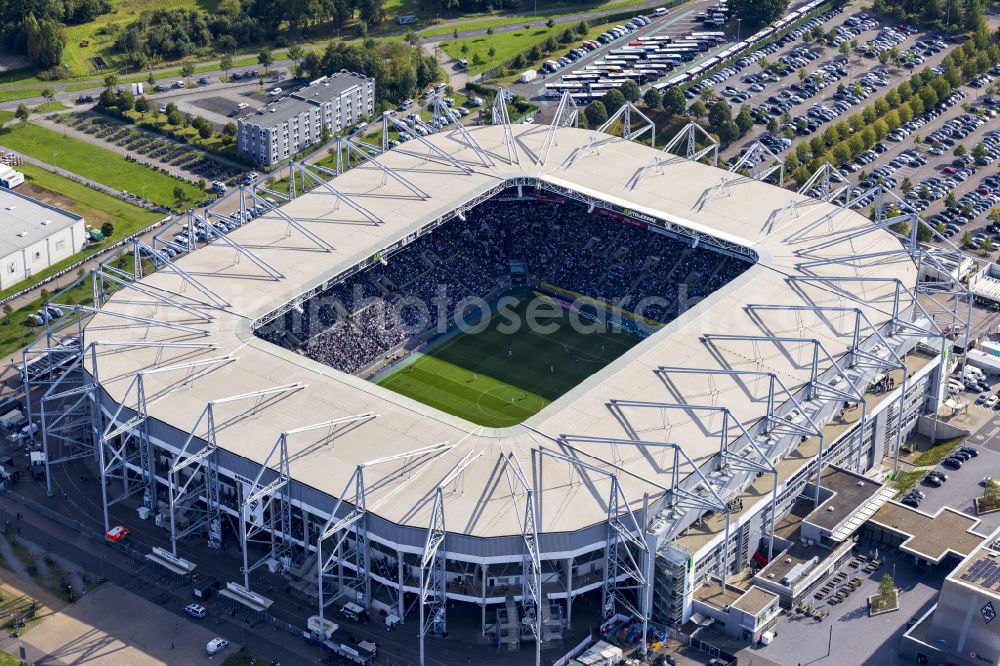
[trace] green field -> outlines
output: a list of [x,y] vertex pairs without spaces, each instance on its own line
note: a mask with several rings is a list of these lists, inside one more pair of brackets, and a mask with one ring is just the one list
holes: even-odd
[[[438,409],[481,425],[492,427],[507,427],[520,423],[629,350],[640,341],[637,337],[617,332],[589,332],[574,330],[570,316],[557,305],[546,309],[547,316],[537,320],[552,330],[530,327],[526,320],[529,299],[523,298],[517,305],[509,310],[522,325],[514,327],[508,325],[514,319],[501,307],[501,315],[492,317],[488,327],[480,332],[457,333],[415,354],[376,380],[379,385]],[[515,327],[515,332],[504,332]]]
[[175,187],[180,186],[184,192],[188,204],[206,199],[206,193],[195,186],[127,160],[122,156],[89,143],[65,136],[43,127],[28,122],[5,125],[0,131],[0,145],[58,166],[110,187],[131,192],[163,206],[172,207],[178,205],[173,193]]

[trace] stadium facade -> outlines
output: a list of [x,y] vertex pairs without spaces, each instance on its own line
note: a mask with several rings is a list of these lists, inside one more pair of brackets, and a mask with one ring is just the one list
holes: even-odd
[[[51,330],[25,354],[25,375],[45,393],[30,409],[43,417],[42,442],[51,465],[77,457],[93,458],[105,480],[105,523],[127,506],[158,516],[174,556],[179,540],[241,540],[246,563],[231,589],[249,605],[267,606],[249,575],[258,566],[277,570],[327,618],[346,600],[419,624],[421,635],[446,632],[449,612],[475,612],[500,644],[558,638],[580,595],[600,591],[604,617],[623,615],[675,626],[689,617],[696,588],[749,567],[758,548],[775,554],[774,525],[807,490],[820,505],[819,471],[830,465],[877,476],[923,416],[937,412],[943,364],[966,292],[960,284],[918,281],[918,264],[941,262],[944,252],[917,244],[915,215],[872,222],[846,205],[849,194],[825,168],[808,186],[818,199],[762,182],[778,167],[742,161],[736,173],[695,161],[711,154],[688,134],[687,156],[657,150],[622,138],[576,128],[566,99],[551,126],[496,125],[450,130],[415,140],[335,175],[293,164],[291,190],[311,189],[204,247],[142,276],[141,262],[126,271],[108,262],[92,278],[98,308],[75,307],[79,319]],[[281,318],[301,317],[308,299],[499,193],[522,198],[571,199],[651,228],[746,259],[752,266],[527,421],[503,430],[479,427],[262,340],[253,333]],[[240,191],[242,206],[267,205],[262,192]],[[889,224],[911,222],[910,238],[889,232]],[[44,371],[61,344],[60,373]]]

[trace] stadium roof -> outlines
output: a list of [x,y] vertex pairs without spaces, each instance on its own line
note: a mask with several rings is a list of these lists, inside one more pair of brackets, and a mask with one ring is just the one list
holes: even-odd
[[5,257],[15,252],[29,247],[55,233],[82,221],[82,217],[76,215],[5,188],[0,188],[0,257]]
[[[323,429],[288,437],[292,478],[331,495],[340,495],[357,464],[445,441],[455,447],[412,467],[403,461],[366,469],[367,508],[393,522],[427,528],[434,489],[469,451],[483,453],[444,494],[447,529],[480,537],[521,534],[524,494],[504,477],[501,455],[513,453],[541,489],[539,532],[569,532],[606,520],[609,481],[596,473],[583,476],[558,461],[532,462],[532,448],[560,449],[552,437],[579,435],[680,443],[692,460],[702,463],[718,452],[722,413],[611,406],[612,399],[726,406],[746,426],[767,413],[768,382],[721,375],[677,374],[666,379],[653,371],[660,366],[774,371],[791,390],[809,381],[814,343],[705,340],[705,334],[766,335],[818,340],[836,357],[852,344],[854,314],[750,309],[748,304],[819,305],[862,309],[875,325],[890,320],[896,288],[886,282],[857,282],[849,286],[788,280],[794,275],[884,277],[915,285],[917,269],[905,254],[803,267],[802,262],[899,249],[901,244],[886,231],[851,237],[872,224],[857,213],[713,167],[673,157],[630,187],[632,177],[661,153],[646,146],[603,135],[596,146],[593,131],[560,127],[547,160],[539,166],[548,127],[519,125],[513,128],[520,164],[510,164],[501,126],[469,127],[470,134],[491,157],[483,161],[461,133],[452,130],[407,143],[377,158],[428,195],[427,199],[367,163],[336,178],[331,184],[379,220],[376,224],[329,189],[317,188],[283,206],[281,210],[335,249],[329,251],[272,211],[230,234],[284,276],[276,280],[220,241],[176,260],[179,267],[231,304],[222,310],[196,305],[207,314],[204,321],[173,305],[120,292],[104,307],[194,327],[190,330],[123,322],[107,313],[95,316],[86,329],[87,341],[129,340],[213,342],[215,350],[99,347],[100,384],[119,401],[136,372],[231,354],[236,360],[209,368],[150,374],[144,380],[150,416],[189,432],[209,400],[297,382],[307,385],[244,414],[245,404],[219,404],[216,414],[218,446],[262,464],[280,433],[332,418],[374,412],[377,417],[330,434]],[[538,178],[552,188],[564,187],[754,249],[757,264],[521,425],[499,430],[479,427],[255,337],[252,322],[502,182],[521,177]],[[658,448],[575,442],[576,453],[605,470],[619,467],[622,490],[637,509],[645,492],[656,498],[670,483],[670,455]],[[161,270],[145,278],[143,284],[191,304],[207,299],[175,272]],[[465,170],[428,148],[431,144],[462,164]],[[904,293],[900,309],[910,306]]]

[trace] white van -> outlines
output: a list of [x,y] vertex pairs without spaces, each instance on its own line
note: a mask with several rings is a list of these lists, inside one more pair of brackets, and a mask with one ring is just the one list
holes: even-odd
[[659,17],[661,17],[667,15],[668,11],[667,9],[663,7],[659,7],[654,10],[655,15]]

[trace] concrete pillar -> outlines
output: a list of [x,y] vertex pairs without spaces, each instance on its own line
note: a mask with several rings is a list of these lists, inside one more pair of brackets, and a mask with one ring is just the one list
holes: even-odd
[[564,560],[564,567],[566,571],[566,585],[565,585],[567,593],[566,604],[567,613],[566,614],[566,621],[567,629],[571,628],[572,618],[573,590],[573,557]]
[[481,615],[481,628],[484,636],[486,632],[486,608],[488,568],[488,564],[484,563],[481,567],[482,579],[482,592]]
[[404,613],[404,578],[405,572],[404,568],[403,555],[401,551],[397,550],[398,582],[398,593],[397,614],[400,618],[400,622],[403,623]]
[[300,510],[303,527],[303,550],[306,556],[308,555],[308,549],[310,541],[310,525],[309,514],[303,506]]

